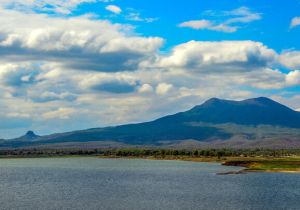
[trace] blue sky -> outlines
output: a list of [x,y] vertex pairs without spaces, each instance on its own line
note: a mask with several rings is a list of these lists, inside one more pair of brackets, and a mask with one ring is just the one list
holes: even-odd
[[0,124],[0,138],[16,137],[31,129],[42,134],[152,120],[161,116],[188,109],[212,97],[240,100],[260,96],[266,96],[283,103],[295,109],[300,109],[300,0],[277,1],[265,0],[238,0],[234,1],[222,0],[188,0],[182,1],[166,0],[162,1],[128,0],[2,0],[0,4],[0,116],[3,120]]
[[[300,4],[298,0],[277,1],[267,0],[260,1],[256,0],[245,1],[235,1],[221,0],[217,1],[203,0],[199,1],[195,0],[178,1],[166,0],[162,3],[160,0],[147,1],[125,0],[127,1],[115,0],[114,4],[124,9],[125,14],[113,16],[109,18],[112,22],[119,23],[125,23],[134,24],[138,33],[149,36],[158,36],[166,39],[166,48],[191,40],[213,41],[218,40],[253,40],[263,42],[268,46],[280,52],[282,49],[300,48],[299,35],[299,27],[290,31],[290,23],[292,18],[299,16]],[[179,23],[189,20],[200,19],[225,20],[227,16],[222,16],[222,12],[236,9],[241,7],[248,7],[254,13],[258,13],[262,16],[261,20],[252,22],[242,26],[242,28],[235,33],[217,33],[213,31],[205,30],[196,30],[184,29],[176,27]],[[111,15],[109,11],[106,11],[102,4],[83,4],[77,9],[73,15],[83,14],[87,12],[92,12],[106,18]],[[157,18],[157,21],[150,23],[130,21],[123,17],[132,11],[140,13],[143,18]],[[204,14],[208,11],[214,11],[218,17],[212,17],[208,14]]]

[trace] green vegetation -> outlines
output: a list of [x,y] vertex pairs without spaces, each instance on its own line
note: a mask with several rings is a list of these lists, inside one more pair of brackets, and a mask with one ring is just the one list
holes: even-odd
[[0,150],[0,157],[15,156],[57,156],[73,155],[94,156],[100,156],[123,157],[155,157],[159,158],[170,157],[210,157],[222,159],[228,157],[241,157],[245,158],[250,157],[250,158],[259,157],[269,157],[276,158],[283,157],[300,156],[300,149],[234,149],[201,149],[197,150],[175,149],[168,149],[146,148],[136,148],[114,149],[39,149],[35,148],[33,149],[16,149]]
[[298,157],[286,157],[284,158],[267,158],[248,160],[231,160],[224,163],[224,165],[237,166],[241,166],[246,167],[246,169],[242,171],[247,172],[255,171],[270,172],[300,172],[300,158]]
[[92,155],[115,156],[126,157],[130,156],[137,157],[153,156],[157,157],[170,156],[176,156],[199,157],[263,157],[279,157],[300,156],[300,149],[240,149],[201,149],[197,150],[177,149],[168,149],[146,148],[136,148],[114,149],[40,149],[35,148],[31,149],[16,149],[0,150],[0,157],[7,156],[20,156],[37,155],[35,156],[44,155],[52,156],[63,155]]

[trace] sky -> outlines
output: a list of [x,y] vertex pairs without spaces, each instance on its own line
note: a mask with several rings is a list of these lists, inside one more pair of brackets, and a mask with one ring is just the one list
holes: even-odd
[[41,135],[82,129],[148,121],[170,114],[187,110],[213,97],[235,100],[240,100],[261,96],[270,97],[300,112],[300,0],[273,1],[269,0],[163,0],[128,0],[0,0],[0,109],[0,138],[12,138],[22,135],[28,130],[32,130]]

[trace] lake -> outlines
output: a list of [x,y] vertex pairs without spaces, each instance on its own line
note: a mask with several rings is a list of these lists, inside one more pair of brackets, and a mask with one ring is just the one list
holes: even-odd
[[197,209],[210,210],[214,209],[223,210],[251,210],[300,209],[300,175],[283,173],[253,173],[233,175],[217,175],[215,173],[236,170],[240,168],[222,166],[215,163],[202,163],[178,161],[139,160],[87,158],[42,158],[40,159],[0,159],[0,209],[12,210],[24,209],[28,210],[35,209],[47,210],[58,209],[106,209],[117,210],[126,209],[131,210],[154,209]]

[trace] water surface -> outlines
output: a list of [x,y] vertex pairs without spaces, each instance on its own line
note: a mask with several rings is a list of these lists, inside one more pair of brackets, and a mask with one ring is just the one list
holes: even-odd
[[177,161],[162,161],[86,158],[49,158],[45,159],[0,159],[0,209],[21,209],[39,209],[43,210],[62,209],[109,209],[113,210],[124,209],[134,210],[151,209],[197,209],[252,210],[300,209],[300,175],[296,174],[276,173],[253,173],[238,175],[216,175],[216,173],[234,170],[238,170],[239,168],[228,167],[213,163],[201,163]]

